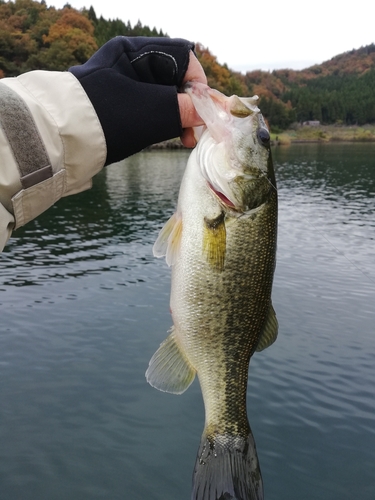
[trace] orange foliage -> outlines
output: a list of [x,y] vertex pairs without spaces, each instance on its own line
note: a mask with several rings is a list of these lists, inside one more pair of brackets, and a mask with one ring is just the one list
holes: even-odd
[[10,3],[2,3],[4,4],[0,4],[0,20],[6,19],[7,21],[9,18],[12,14],[11,6]]
[[48,35],[43,37],[45,43],[51,43],[56,40],[63,37],[68,35],[73,32],[79,30],[92,38],[94,34],[94,27],[88,19],[78,12],[72,9],[64,9],[63,14],[50,28]]
[[8,29],[10,28],[13,30],[17,30],[22,31],[26,18],[27,20],[27,15],[25,14],[23,15],[12,15],[7,19]]
[[[78,12],[69,8],[64,8],[63,13],[49,29],[48,35],[43,35],[43,44],[47,47],[47,51],[44,55],[44,61],[50,63],[53,58],[57,57],[61,59],[61,65],[73,65],[79,63],[84,63],[98,48],[97,44],[94,38],[94,28],[91,21]],[[56,63],[55,69],[63,69]]]
[[254,94],[259,96],[260,97],[265,97],[274,99],[275,97],[275,95],[268,89],[267,88],[260,84],[255,84],[253,87]]
[[358,49],[346,52],[320,64],[317,64],[303,70],[298,71],[286,69],[284,70],[277,70],[273,72],[275,76],[287,81],[288,83],[301,85],[305,82],[316,78],[334,75],[337,76],[352,74],[362,75],[375,67],[375,49],[374,44]]
[[70,66],[84,62],[96,51],[98,47],[94,37],[94,26],[85,13],[68,7],[60,10],[48,6],[43,2],[32,0],[11,0],[5,3],[0,0],[0,76],[15,76],[25,71],[32,69],[65,70]]
[[[274,96],[279,97],[285,90],[285,86],[280,79],[272,73],[267,72],[259,70],[255,70],[246,74],[246,79],[254,84],[254,92],[259,93],[258,95],[272,94]],[[259,89],[256,91],[255,89]]]

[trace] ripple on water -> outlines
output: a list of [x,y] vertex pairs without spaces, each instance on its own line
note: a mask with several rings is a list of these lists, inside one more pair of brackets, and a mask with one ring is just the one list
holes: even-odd
[[[62,200],[45,214],[16,233],[0,260],[0,306],[3,325],[0,334],[1,461],[3,465],[2,494],[5,498],[44,498],[81,500],[130,498],[162,500],[189,498],[191,474],[204,422],[202,399],[197,382],[181,397],[160,393],[146,385],[144,374],[151,356],[166,335],[171,323],[169,311],[169,270],[164,262],[152,257],[152,245],[161,226],[173,212],[187,154],[144,153],[103,171],[95,180],[93,190]],[[280,325],[279,340],[268,350],[254,355],[249,370],[248,411],[259,454],[268,500],[356,499],[373,500],[375,451],[375,400],[373,390],[375,349],[374,322],[374,224],[375,168],[363,161],[365,149],[302,147],[275,150],[280,201],[278,256],[273,301]]]

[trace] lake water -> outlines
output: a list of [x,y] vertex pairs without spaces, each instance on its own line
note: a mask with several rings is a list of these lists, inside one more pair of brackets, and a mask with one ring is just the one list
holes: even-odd
[[[171,325],[169,310],[169,270],[164,261],[152,258],[152,245],[163,222],[173,213],[181,178],[188,152],[146,152],[107,168],[97,176],[92,190],[63,200],[32,223],[16,232],[0,259],[0,500],[189,500],[191,477],[204,420],[203,403],[197,381],[184,395],[174,396],[156,391],[147,384],[144,375],[149,360]],[[280,322],[279,339],[270,349],[254,355],[250,365],[248,396],[249,417],[256,441],[263,476],[266,500],[375,500],[375,145],[319,144],[282,147],[273,150],[280,201],[278,259],[272,300]]]

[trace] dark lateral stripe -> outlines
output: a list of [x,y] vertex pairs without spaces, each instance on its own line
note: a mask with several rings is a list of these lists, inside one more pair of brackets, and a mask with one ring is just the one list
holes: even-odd
[[26,189],[48,178],[52,177],[53,173],[50,160],[33,118],[28,108],[22,98],[14,91],[6,85],[0,82],[0,125],[4,132],[10,144],[20,172],[22,188]]

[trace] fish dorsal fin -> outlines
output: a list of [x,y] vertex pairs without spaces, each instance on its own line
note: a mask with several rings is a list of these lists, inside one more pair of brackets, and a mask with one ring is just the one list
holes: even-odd
[[274,343],[277,337],[278,333],[278,323],[274,309],[271,303],[269,309],[268,314],[265,321],[256,350],[258,352],[262,351]]
[[170,334],[151,358],[146,374],[146,378],[149,384],[160,391],[176,394],[182,394],[191,384],[195,378],[196,372],[183,352],[178,345],[173,326]]
[[178,213],[174,213],[161,230],[153,247],[153,252],[154,256],[159,258],[165,256],[166,256],[166,261],[169,266],[173,265],[177,259],[179,251],[182,232],[182,218]]

